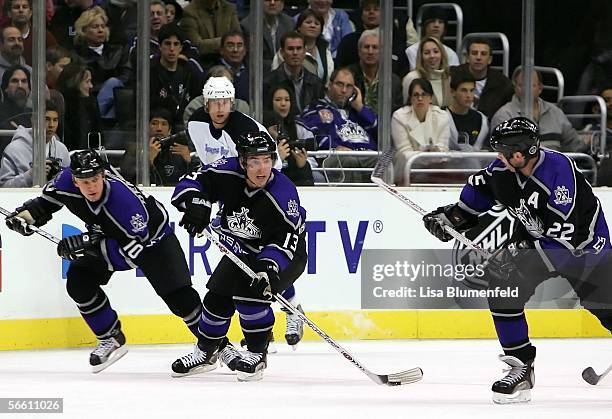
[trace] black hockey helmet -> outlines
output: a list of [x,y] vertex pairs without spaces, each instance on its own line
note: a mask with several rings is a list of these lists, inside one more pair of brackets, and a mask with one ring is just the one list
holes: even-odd
[[508,159],[516,152],[521,152],[527,160],[536,156],[540,147],[539,127],[532,121],[525,117],[516,117],[505,121],[496,126],[492,133],[490,143],[493,150],[502,154]]
[[251,132],[239,136],[236,142],[236,148],[239,158],[243,160],[250,156],[270,154],[274,161],[276,158],[276,152],[277,148],[275,140],[265,131],[260,131],[258,132]]
[[78,151],[71,155],[70,168],[74,177],[77,178],[88,178],[104,172],[105,168],[105,163],[99,154],[94,149],[90,149],[86,150]]

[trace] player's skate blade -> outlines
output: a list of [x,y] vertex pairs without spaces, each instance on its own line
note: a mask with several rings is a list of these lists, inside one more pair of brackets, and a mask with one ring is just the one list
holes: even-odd
[[263,377],[263,372],[267,365],[266,353],[258,353],[247,351],[243,356],[241,360],[237,362],[236,367],[237,377],[238,381],[246,382],[249,381],[260,381]]
[[535,379],[533,360],[524,362],[514,356],[500,355],[499,359],[510,367],[506,369],[507,375],[493,384],[492,388],[493,394],[492,398],[494,403],[499,404],[525,403],[531,401],[531,395],[530,390],[534,387]]
[[531,389],[523,390],[514,392],[516,393],[510,394],[494,393],[492,398],[494,403],[499,404],[503,404],[526,403],[531,401]]
[[126,354],[128,350],[125,345],[126,341],[125,336],[121,330],[117,330],[111,337],[104,339],[100,339],[95,349],[91,352],[89,361],[92,368],[92,373],[97,373],[105,369],[117,361]]
[[190,353],[176,360],[172,365],[172,377],[179,378],[207,372],[216,369],[218,366],[218,354],[216,348],[210,351],[205,351],[199,348],[198,344],[196,344],[192,353]]
[[[299,316],[288,311],[284,308],[280,309],[286,312],[286,328],[285,339],[288,345],[292,347],[293,351],[297,349],[297,345],[301,340],[303,336],[304,331],[303,326],[303,322]],[[304,312],[300,304],[298,304],[296,308],[303,314]]]
[[128,352],[128,348],[125,346],[121,346],[112,353],[105,362],[97,365],[92,365],[92,373],[98,373],[109,367],[120,359]]

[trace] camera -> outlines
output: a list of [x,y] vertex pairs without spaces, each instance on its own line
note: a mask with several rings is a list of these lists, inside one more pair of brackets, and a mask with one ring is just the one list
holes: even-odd
[[171,145],[175,143],[184,145],[188,145],[188,135],[187,131],[183,130],[176,133],[167,137],[159,138],[158,139],[162,149],[169,149]]
[[47,181],[48,181],[54,178],[62,169],[62,161],[60,158],[52,157],[47,157],[46,161],[47,161],[50,167],[47,177]]
[[304,149],[308,151],[316,151],[318,148],[318,143],[314,138],[302,139],[291,140],[290,136],[282,130],[282,126],[279,124],[277,127],[278,131],[277,142],[279,142],[283,140],[287,140],[287,145],[292,149]]
[[316,139],[314,138],[306,138],[308,139],[304,139],[290,140],[289,139],[288,144],[291,149],[304,149],[307,151],[315,151],[318,149],[318,145]]

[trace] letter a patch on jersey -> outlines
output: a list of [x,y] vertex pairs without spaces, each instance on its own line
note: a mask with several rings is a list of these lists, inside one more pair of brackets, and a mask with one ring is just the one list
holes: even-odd
[[569,196],[569,191],[565,186],[561,185],[554,190],[554,193],[556,198],[553,202],[557,205],[567,205],[572,203],[573,199]]

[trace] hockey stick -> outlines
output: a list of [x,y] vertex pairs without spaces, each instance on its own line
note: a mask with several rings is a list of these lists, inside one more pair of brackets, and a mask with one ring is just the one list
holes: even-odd
[[592,367],[588,367],[582,372],[582,376],[584,380],[588,383],[592,385],[596,385],[605,377],[612,371],[612,364],[601,374],[597,374]]
[[[39,235],[56,244],[59,244],[60,240],[51,234],[33,225],[29,225],[28,228],[32,230],[35,233]],[[0,208],[0,213],[5,216],[5,218],[12,214],[12,213],[5,209],[1,207]]]
[[[388,184],[382,179],[385,173],[391,164],[395,150],[393,147],[381,154],[371,176],[372,182],[384,189],[387,192],[403,203],[407,205],[422,216],[426,215],[428,212],[417,204]],[[449,226],[445,224],[444,228],[447,233],[467,247],[472,249],[478,253],[483,258],[488,259],[491,255],[481,247],[466,237]]]
[[[375,374],[367,369],[358,361],[345,349],[310,320],[306,315],[301,312],[288,301],[279,293],[273,296],[279,303],[293,314],[298,316],[305,323],[316,333],[341,354],[346,359],[368,376],[371,380],[378,384],[384,384],[389,386],[393,386],[413,383],[422,379],[423,373],[419,367],[397,373],[386,375]],[[213,234],[209,230],[204,230],[203,234],[213,243],[230,259],[252,279],[258,278],[254,271],[237,256],[233,253]]]

